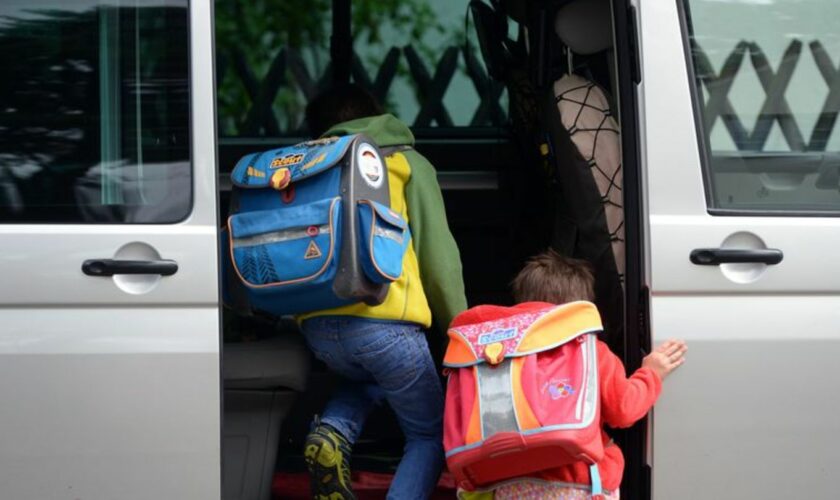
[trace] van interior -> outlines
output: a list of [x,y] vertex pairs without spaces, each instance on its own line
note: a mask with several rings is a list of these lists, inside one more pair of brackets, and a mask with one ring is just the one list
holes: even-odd
[[[437,169],[451,229],[460,249],[469,304],[512,304],[508,283],[529,256],[551,247],[564,254],[589,260],[595,268],[597,302],[604,318],[607,342],[631,370],[639,365],[645,341],[640,280],[641,270],[633,81],[639,81],[635,63],[632,11],[621,0],[478,0],[457,2],[456,23],[466,27],[446,46],[430,51],[410,44],[383,48],[370,28],[372,2],[333,0],[328,10],[330,44],[324,76],[312,75],[314,57],[278,47],[262,81],[248,67],[247,47],[229,44],[217,24],[217,81],[220,87],[237,84],[250,101],[243,114],[225,123],[224,103],[220,102],[219,151],[221,222],[227,221],[230,170],[242,155],[307,140],[305,123],[293,123],[278,110],[279,96],[296,96],[298,110],[329,81],[353,81],[369,89],[392,112],[412,125],[417,148]],[[246,317],[224,309],[224,412],[223,469],[224,499],[309,498],[301,445],[313,418],[325,404],[336,381],[324,365],[311,358],[292,320]],[[402,439],[396,421],[386,406],[372,413],[354,449],[352,468],[359,476],[359,498],[384,498],[387,482],[402,454]],[[575,74],[585,83],[586,98],[593,88],[602,90],[607,106],[600,128],[578,127],[575,116],[562,116],[554,82]],[[643,498],[649,479],[644,464],[644,422],[630,430],[613,433],[626,454],[627,466],[622,492],[629,498]],[[583,144],[610,140],[620,155],[617,172],[596,172],[592,151],[581,150],[574,138],[584,131]],[[434,15],[435,2],[392,2],[393,20]],[[445,331],[428,331],[434,358],[440,363],[446,346]],[[454,110],[447,93],[469,93],[475,106],[466,113]],[[242,5],[216,1],[216,16],[245,16]],[[451,498],[453,486],[444,475],[441,492]],[[593,104],[572,99],[580,114]],[[416,98],[416,106],[406,111],[402,100]],[[622,131],[609,129],[607,119],[616,121]],[[615,258],[614,246],[622,247],[624,255]],[[284,2],[263,2],[267,9]],[[604,175],[608,182],[599,184],[596,176]],[[410,82],[400,92],[398,82]]]

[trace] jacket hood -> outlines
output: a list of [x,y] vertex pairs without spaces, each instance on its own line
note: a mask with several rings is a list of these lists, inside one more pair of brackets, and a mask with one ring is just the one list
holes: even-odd
[[384,114],[378,116],[362,118],[338,124],[329,129],[323,136],[364,134],[372,138],[378,146],[385,147],[403,145],[408,145],[413,146],[415,141],[413,134],[407,126],[393,115],[389,114]]

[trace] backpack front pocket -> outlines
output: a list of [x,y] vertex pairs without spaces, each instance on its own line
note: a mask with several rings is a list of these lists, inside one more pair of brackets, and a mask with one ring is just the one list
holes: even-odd
[[411,238],[407,222],[394,211],[376,202],[368,200],[359,200],[358,205],[358,213],[360,229],[359,234],[361,254],[360,258],[365,274],[372,282],[382,284],[395,281],[401,276],[403,259]]
[[228,225],[231,237],[230,248],[232,263],[241,280],[250,287],[257,288],[278,287],[310,282],[319,282],[333,278],[336,272],[340,229],[341,200],[337,197],[299,206],[237,214],[229,218]]

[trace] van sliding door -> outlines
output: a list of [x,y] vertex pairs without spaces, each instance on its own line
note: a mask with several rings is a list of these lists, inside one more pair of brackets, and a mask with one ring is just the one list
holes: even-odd
[[93,499],[149,500],[154,499],[212,500],[220,498],[220,400],[215,148],[211,2],[181,0],[3,0],[0,5],[0,123],[0,498],[12,500]]
[[833,258],[840,243],[840,139],[836,125],[840,99],[840,3],[832,0],[665,0],[643,3],[640,10],[642,55],[646,184],[651,325],[655,344],[669,337],[684,337],[690,346],[686,364],[666,382],[661,401],[654,412],[652,441],[653,489],[654,499],[836,498],[835,476],[840,460],[834,436],[840,434],[837,399],[840,389],[836,368],[840,354],[840,268]]

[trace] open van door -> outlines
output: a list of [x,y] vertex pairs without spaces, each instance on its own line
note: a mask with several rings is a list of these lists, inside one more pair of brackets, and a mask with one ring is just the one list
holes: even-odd
[[220,400],[215,139],[211,1],[89,0],[81,3],[58,0],[9,0],[0,3],[0,66],[6,74],[0,86],[0,288],[0,496],[5,499],[218,499],[220,495]]
[[840,38],[840,3],[831,0],[767,1],[674,0],[645,2],[639,7],[643,80],[640,93],[648,232],[647,254],[651,325],[654,344],[670,337],[684,337],[690,346],[686,365],[668,380],[654,414],[652,431],[653,499],[836,498],[835,472],[840,466],[835,437],[840,433],[838,413],[840,338],[840,265],[833,260],[840,242],[840,145],[835,128],[840,98]]

